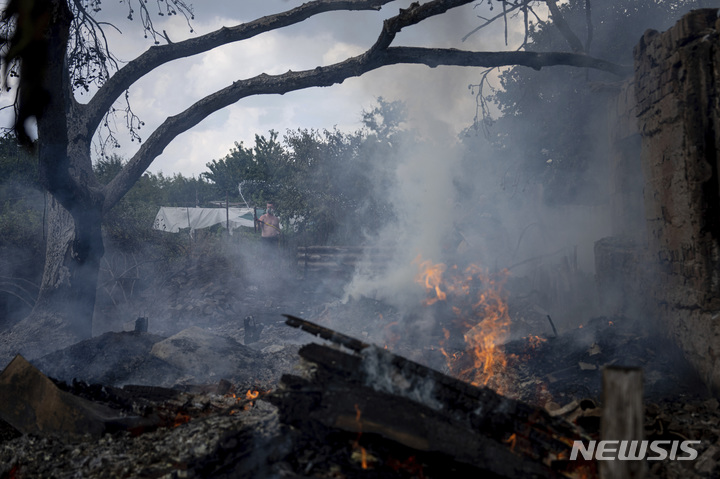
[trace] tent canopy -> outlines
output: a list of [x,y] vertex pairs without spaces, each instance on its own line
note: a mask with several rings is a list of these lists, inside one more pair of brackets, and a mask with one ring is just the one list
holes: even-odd
[[229,216],[229,221],[230,231],[240,227],[245,227],[254,228],[254,220],[253,216],[254,212],[252,208],[204,208],[170,207],[161,207],[157,214],[153,225],[153,229],[174,233],[178,233],[181,229],[190,228],[191,232],[195,230],[210,227],[220,223],[225,228]]

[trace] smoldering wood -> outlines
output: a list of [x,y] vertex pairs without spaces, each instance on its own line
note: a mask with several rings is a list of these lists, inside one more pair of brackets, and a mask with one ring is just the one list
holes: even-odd
[[[603,412],[601,422],[601,439],[606,440],[621,440],[638,441],[644,440],[643,374],[640,368],[609,366],[603,369]],[[647,471],[647,461],[600,461],[600,479],[642,479]]]
[[546,316],[550,324],[555,338],[558,336],[557,330],[551,317],[549,314],[546,314]]
[[147,317],[138,317],[135,322],[134,331],[137,332],[146,333],[148,332],[149,318]]
[[305,377],[294,375],[284,375],[278,388],[268,399],[278,407],[281,421],[300,430],[315,434],[335,430],[375,435],[421,452],[438,453],[449,459],[501,477],[556,477],[559,473],[554,467],[565,467],[564,461],[553,462],[569,455],[572,440],[589,440],[579,428],[542,410],[500,395],[490,389],[473,386],[377,347],[298,318],[288,317],[287,323],[326,338],[334,343],[348,347],[349,352],[319,344],[310,344],[301,348],[299,354],[307,364]]
[[300,318],[290,315],[283,315],[286,319],[286,324],[292,327],[298,328],[311,334],[330,341],[336,344],[344,346],[358,353],[370,345],[349,336]]
[[126,416],[119,411],[60,390],[51,380],[18,354],[0,375],[0,418],[21,433],[36,433],[64,435],[79,437],[88,434],[98,437],[106,432],[126,429],[155,427],[159,426],[159,418]]

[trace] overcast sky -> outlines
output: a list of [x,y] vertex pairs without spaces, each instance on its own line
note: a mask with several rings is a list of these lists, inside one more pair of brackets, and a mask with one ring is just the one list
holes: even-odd
[[[256,134],[266,135],[271,128],[283,134],[287,129],[337,127],[345,132],[360,129],[361,111],[372,107],[376,97],[405,101],[409,108],[411,125],[439,142],[455,137],[463,127],[471,124],[475,111],[474,99],[467,86],[478,81],[479,69],[451,67],[391,66],[328,88],[314,88],[286,94],[249,97],[212,115],[193,129],[179,136],[151,166],[149,171],[170,174],[197,175],[206,170],[206,162],[224,157],[238,140],[252,145]],[[384,19],[397,14],[399,8],[405,8],[412,2],[405,0],[390,3],[378,12],[337,12],[322,14],[300,24],[166,65],[145,77],[130,89],[131,106],[146,124],[140,134],[145,137],[167,117],[178,113],[202,97],[235,81],[262,73],[275,74],[330,64],[360,53],[374,43]],[[470,4],[402,32],[393,45],[437,46],[479,50],[514,49],[504,46],[501,25],[474,36],[462,44],[461,38],[479,24],[478,15],[488,15],[487,6]],[[176,41],[293,8],[304,2],[297,0],[205,0],[194,4],[193,34],[182,17],[153,17],[158,29],[167,31],[171,40]],[[120,60],[130,61],[152,44],[140,32],[137,17],[133,23],[127,20],[127,0],[104,0],[98,19],[113,23],[122,31],[121,35],[107,28],[111,49]],[[129,159],[138,147],[124,133],[123,118],[118,116],[117,125],[122,146],[118,152]]]

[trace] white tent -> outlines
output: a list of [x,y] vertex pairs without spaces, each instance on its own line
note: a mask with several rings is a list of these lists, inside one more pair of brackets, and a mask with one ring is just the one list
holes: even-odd
[[174,233],[176,233],[185,228],[190,228],[191,232],[197,229],[206,228],[220,223],[225,228],[229,219],[230,233],[234,229],[238,228],[242,226],[252,228],[254,227],[253,210],[252,208],[204,208],[170,207],[161,207],[157,214],[153,225],[153,229]]

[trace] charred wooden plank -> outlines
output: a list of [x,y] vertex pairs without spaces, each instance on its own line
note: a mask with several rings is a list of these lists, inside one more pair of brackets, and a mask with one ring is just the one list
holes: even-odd
[[281,420],[302,429],[314,430],[320,425],[325,428],[376,434],[419,451],[431,451],[447,455],[455,460],[504,477],[553,477],[557,474],[551,466],[555,459],[569,456],[572,440],[588,440],[579,428],[542,410],[500,395],[487,388],[475,387],[392,353],[298,318],[288,316],[288,324],[299,327],[344,346],[351,345],[349,352],[319,344],[310,344],[301,348],[299,353],[308,365],[306,378],[284,375],[280,387],[269,399],[279,407]]
[[0,375],[0,418],[22,433],[49,433],[65,436],[81,436],[87,434],[99,436],[106,432],[139,427],[157,427],[159,418],[148,418],[125,416],[122,412],[71,394],[61,390],[46,376],[21,356],[17,355]]
[[318,431],[318,424],[330,430],[337,429],[359,434],[366,438],[375,435],[423,453],[441,454],[449,460],[473,466],[479,471],[490,471],[502,477],[518,477],[541,478],[554,477],[552,470],[541,463],[517,456],[508,444],[500,444],[489,438],[476,433],[463,422],[442,414],[423,404],[396,395],[380,392],[366,386],[340,387],[326,388],[297,377],[282,379],[291,383],[294,390],[293,394],[275,393],[271,399],[279,408],[281,421],[304,431]]
[[309,333],[319,337],[333,342],[346,347],[354,351],[360,351],[369,346],[368,344],[351,337],[305,320],[291,315],[282,315],[287,318],[286,323],[288,326],[299,328]]

